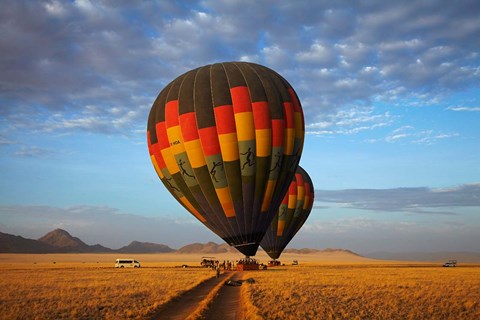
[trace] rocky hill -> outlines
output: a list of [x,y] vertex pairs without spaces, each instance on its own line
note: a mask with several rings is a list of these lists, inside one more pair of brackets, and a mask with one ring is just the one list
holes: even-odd
[[[116,252],[121,253],[164,253],[175,252],[181,254],[205,254],[238,253],[236,249],[225,243],[219,244],[214,242],[202,243],[195,243],[184,246],[177,250],[173,249],[167,245],[148,242],[133,241],[128,245],[115,250],[105,247],[99,244],[93,245],[88,245],[80,239],[71,235],[66,231],[59,228],[48,233],[37,240],[29,239],[4,233],[0,233],[0,253],[112,253]],[[304,248],[302,249],[287,249],[283,251],[286,253],[307,254],[312,253],[335,253],[342,252],[359,256],[355,253],[344,249],[327,249],[321,250]],[[259,246],[259,252],[263,250]]]
[[231,252],[236,252],[236,250],[225,243],[223,244],[217,244],[213,242],[210,242],[206,243],[195,243],[187,245],[182,247],[175,252],[180,253],[194,253],[215,254]]
[[52,246],[33,239],[27,239],[20,236],[17,236],[0,232],[0,252],[3,253],[50,253],[55,252],[56,248],[52,247]]
[[84,242],[80,239],[71,235],[66,231],[61,229],[57,229],[48,233],[37,240],[24,238],[20,236],[13,235],[0,232],[0,253],[112,253],[116,252],[123,253],[151,253],[174,252],[175,250],[163,244],[133,241],[128,245],[116,250],[105,247],[99,244],[89,245]]
[[117,250],[117,252],[126,253],[163,253],[174,252],[175,250],[166,245],[147,242],[132,241],[129,245],[128,245],[121,248]]
[[57,252],[87,253],[108,252],[113,252],[113,250],[109,248],[104,247],[98,244],[94,245],[88,245],[78,238],[70,235],[67,231],[60,229],[55,229],[37,240],[42,243],[43,243],[55,248]]

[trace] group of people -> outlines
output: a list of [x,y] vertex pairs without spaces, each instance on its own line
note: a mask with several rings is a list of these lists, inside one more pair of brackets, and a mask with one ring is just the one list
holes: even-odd
[[216,260],[212,269],[215,270],[217,279],[220,275],[220,271],[221,269],[226,270],[233,270],[235,263],[232,261],[227,260],[226,262],[224,259],[223,263],[219,263],[219,262],[220,261]]
[[258,264],[258,261],[256,259],[248,257],[244,258],[243,258],[239,260],[237,264],[246,264],[250,265],[254,264]]
[[[209,267],[213,270],[221,269],[226,270],[233,270],[235,267],[235,261],[225,260],[221,263],[220,264],[219,260],[209,259],[203,259],[201,263],[202,266]],[[241,263],[239,262],[237,261],[237,263]]]

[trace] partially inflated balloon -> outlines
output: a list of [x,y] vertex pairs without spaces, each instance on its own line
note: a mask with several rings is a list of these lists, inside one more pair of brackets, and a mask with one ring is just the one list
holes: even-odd
[[231,245],[247,256],[254,255],[279,206],[298,165],[304,141],[304,119],[300,103],[295,92],[288,82],[273,70],[257,64],[242,62],[227,62],[209,65],[192,70],[178,77],[163,89],[152,106],[148,121],[147,135],[150,157],[158,175],[171,194],[191,213],[206,226]]
[[314,196],[313,184],[311,179],[304,169],[299,166],[294,178],[292,180],[287,193],[284,198],[270,226],[261,242],[261,246],[272,259],[277,259],[288,244],[303,225],[310,213],[313,206]]

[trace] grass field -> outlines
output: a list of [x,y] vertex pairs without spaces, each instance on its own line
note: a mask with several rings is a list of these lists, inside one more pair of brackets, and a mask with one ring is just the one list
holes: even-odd
[[247,272],[244,277],[253,277],[256,281],[254,285],[242,288],[252,304],[248,313],[256,314],[266,319],[480,319],[480,266],[462,266],[454,268],[443,268],[439,265],[379,264],[372,264],[303,266],[271,269],[267,272]]
[[[185,269],[172,267],[172,263],[147,263],[145,267],[137,269],[117,269],[113,268],[114,261],[109,263],[101,262],[57,262],[46,262],[28,263],[24,262],[16,263],[10,259],[10,263],[0,263],[0,319],[136,319],[141,318],[150,311],[183,291],[191,288],[204,280],[213,276],[213,271],[200,268],[189,268]],[[18,259],[25,259],[25,255],[19,255]]]
[[[436,264],[414,264],[379,261],[341,256],[285,256],[289,259],[300,259],[300,265],[271,268],[265,271],[245,272],[244,278],[255,278],[255,284],[244,284],[241,289],[245,315],[253,319],[480,319],[480,265],[461,265],[455,268],[443,268]],[[213,270],[197,268],[177,268],[184,263],[197,267],[200,255],[134,255],[143,264],[141,269],[113,269],[116,255],[14,255],[0,254],[0,319],[140,319],[158,306],[175,296],[214,275]],[[218,259],[233,259],[237,257],[224,256]]]

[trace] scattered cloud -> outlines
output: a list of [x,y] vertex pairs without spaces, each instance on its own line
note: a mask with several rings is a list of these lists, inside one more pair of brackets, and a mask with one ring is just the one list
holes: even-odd
[[320,217],[315,219],[309,218],[293,240],[290,245],[294,247],[312,247],[313,242],[317,248],[335,247],[346,248],[362,254],[378,251],[397,252],[414,252],[423,251],[427,252],[440,251],[478,251],[478,244],[480,240],[479,225],[459,223],[454,221],[441,222],[429,221],[424,223],[406,220],[394,221],[383,219],[375,219],[365,216],[359,215],[354,217],[325,220]]
[[22,145],[14,154],[15,156],[20,157],[30,157],[34,158],[45,157],[49,156],[55,153],[53,150],[32,146],[26,146]]
[[[408,5],[387,3],[313,4],[308,0],[274,4],[206,1],[196,4],[158,2],[137,4],[81,1],[66,2],[54,1],[34,2],[21,0],[4,2],[0,16],[0,27],[4,32],[0,41],[2,53],[0,60],[0,114],[9,121],[1,125],[15,130],[28,128],[62,132],[79,131],[110,134],[136,134],[135,128],[144,126],[149,108],[158,92],[176,76],[194,67],[218,61],[238,60],[259,62],[275,69],[287,78],[298,91],[304,106],[308,126],[311,134],[354,134],[391,123],[392,116],[367,107],[364,116],[376,116],[380,119],[359,119],[358,126],[331,123],[352,105],[363,106],[372,105],[372,101],[388,101],[422,95],[428,98],[461,88],[467,89],[479,79],[478,54],[480,26],[478,22],[479,2],[471,1],[412,4]],[[451,107],[452,111],[478,111],[478,107]],[[98,114],[86,114],[93,104],[97,108]],[[108,112],[115,108],[126,111],[122,114]],[[59,118],[49,118],[54,112]]]
[[10,139],[7,135],[1,134],[0,135],[0,145],[9,145],[16,144],[16,141]]
[[331,135],[352,135],[364,131],[373,130],[378,128],[390,126],[396,118],[388,112],[377,114],[373,107],[354,107],[344,110],[340,110],[334,114],[326,114],[319,122],[311,123],[306,125],[306,133],[309,134],[318,136]]
[[431,145],[437,143],[438,141],[452,138],[460,136],[460,134],[456,132],[444,133],[439,131],[429,130],[425,130],[417,131],[416,128],[410,125],[404,125],[390,132],[385,138],[371,139],[366,140],[367,142],[372,143],[384,142],[391,143],[408,143],[424,145]]
[[454,107],[448,107],[447,110],[460,112],[464,111],[469,112],[478,112],[480,111],[480,107],[472,107],[460,106],[456,106]]
[[[397,211],[410,213],[427,214],[454,215],[457,214],[450,208],[461,207],[480,207],[480,183],[462,185],[454,188],[446,189],[414,188],[374,189],[356,189],[329,191],[327,190],[315,190],[315,201],[322,203],[336,203],[346,208],[350,208],[388,212]],[[438,208],[445,208],[439,211]]]

